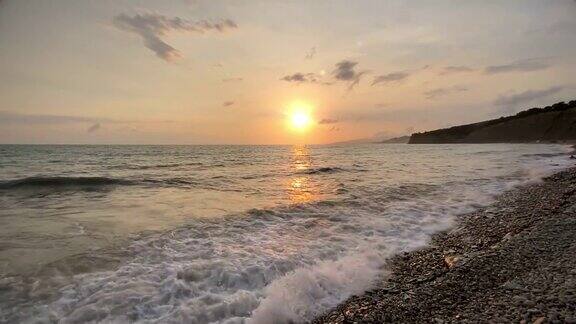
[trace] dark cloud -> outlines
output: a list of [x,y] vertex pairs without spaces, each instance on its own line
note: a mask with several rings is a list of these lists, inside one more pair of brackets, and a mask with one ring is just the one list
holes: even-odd
[[222,82],[236,82],[243,81],[243,78],[241,77],[233,77],[229,78],[226,78],[222,79]]
[[122,30],[138,34],[142,39],[146,47],[154,52],[159,57],[169,62],[173,61],[181,56],[177,50],[162,40],[162,38],[172,31],[203,33],[209,31],[223,32],[229,29],[237,28],[237,24],[231,20],[225,19],[214,22],[204,20],[198,21],[191,21],[177,17],[170,18],[163,15],[152,13],[137,14],[132,16],[123,13],[114,17],[112,21],[114,26]]
[[340,121],[336,119],[324,118],[319,121],[319,124],[334,124],[339,122]]
[[315,56],[317,52],[316,47],[313,47],[306,53],[305,58],[306,59],[311,59],[315,57],[313,56]]
[[335,78],[339,80],[348,81],[352,81],[356,79],[358,75],[358,74],[355,70],[354,72],[355,67],[359,63],[345,60],[336,64],[336,68],[333,72]]
[[92,125],[87,129],[88,134],[89,133],[92,133],[97,131],[101,128],[101,124],[100,123],[96,123]]
[[549,88],[540,90],[528,90],[520,93],[508,95],[502,95],[497,98],[494,102],[495,105],[502,106],[514,106],[530,102],[537,99],[546,97],[557,93],[564,89],[562,86],[554,86]]
[[534,58],[532,59],[528,59],[516,61],[508,64],[502,65],[487,66],[484,70],[486,74],[492,74],[512,72],[528,72],[546,69],[552,65],[545,59],[539,58]]
[[362,76],[368,72],[366,71],[356,71],[355,69],[358,63],[359,62],[355,62],[347,60],[343,60],[335,65],[336,67],[332,73],[336,80],[349,82],[349,90],[351,90],[359,83]]
[[376,76],[373,80],[371,85],[375,85],[381,83],[399,82],[404,80],[410,76],[409,72],[404,71],[402,72],[396,72],[383,75]]
[[305,82],[314,83],[318,82],[318,77],[316,74],[312,73],[305,73],[307,74],[301,73],[293,73],[295,74],[285,76],[280,79],[281,80],[289,82],[303,83]]
[[450,87],[446,87],[433,89],[428,91],[424,92],[425,97],[428,99],[435,99],[439,97],[445,96],[449,94],[466,91],[468,91],[469,90],[465,87],[461,86],[454,86]]
[[443,75],[451,74],[455,73],[470,72],[474,71],[474,69],[470,67],[464,66],[448,66],[444,68],[441,73]]
[[234,101],[227,101],[223,103],[224,108],[225,107],[228,107],[234,105]]
[[373,106],[376,108],[384,108],[390,105],[387,104],[385,103],[378,103]]

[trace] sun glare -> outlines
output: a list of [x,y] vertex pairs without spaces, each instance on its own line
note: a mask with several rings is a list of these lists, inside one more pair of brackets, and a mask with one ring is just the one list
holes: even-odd
[[301,130],[305,129],[309,126],[310,122],[310,116],[307,114],[303,112],[294,112],[291,117],[291,121],[292,125],[295,129]]
[[296,103],[291,106],[290,111],[288,115],[289,120],[288,121],[292,129],[299,131],[304,131],[308,129],[312,124],[311,110],[310,106],[302,103]]

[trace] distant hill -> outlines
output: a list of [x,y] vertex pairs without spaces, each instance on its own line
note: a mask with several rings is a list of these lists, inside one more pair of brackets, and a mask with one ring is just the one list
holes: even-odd
[[410,138],[409,134],[408,136],[394,137],[395,138],[384,139],[375,137],[369,138],[363,138],[344,141],[330,143],[329,145],[339,145],[358,144],[381,143],[407,143]]
[[539,142],[537,141],[550,142],[576,140],[576,99],[568,103],[562,102],[543,108],[533,108],[520,112],[515,115],[472,124],[463,125],[421,133],[412,134],[409,141],[410,144],[458,143],[501,143],[505,142],[518,143]]
[[402,137],[397,137],[384,140],[383,140],[378,143],[396,144],[405,144],[409,142],[411,136],[400,136]]
[[362,138],[360,139],[356,139],[344,141],[334,142],[327,144],[330,145],[340,145],[359,144],[375,143],[374,139]]

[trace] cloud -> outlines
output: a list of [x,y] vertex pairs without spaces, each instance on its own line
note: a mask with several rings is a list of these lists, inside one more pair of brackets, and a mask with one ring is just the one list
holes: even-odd
[[384,108],[390,105],[386,103],[378,103],[373,106],[376,108]]
[[339,122],[340,121],[336,119],[324,118],[319,121],[319,124],[334,124]]
[[359,63],[345,60],[336,64],[336,68],[333,72],[334,75],[336,79],[346,81],[352,81],[356,79],[358,75],[358,73],[354,70],[355,66]]
[[313,56],[315,56],[317,52],[316,47],[313,47],[306,53],[305,58],[306,59],[311,59],[315,57]]
[[373,80],[371,85],[375,85],[381,83],[399,82],[405,80],[411,74],[408,72],[405,71],[401,72],[396,72],[383,75],[376,76]]
[[540,90],[528,90],[520,93],[509,95],[500,95],[494,102],[495,105],[502,106],[514,106],[530,102],[537,99],[546,97],[557,93],[564,89],[562,86],[554,86],[549,88]]
[[175,31],[185,32],[202,33],[209,31],[223,32],[229,29],[233,29],[237,28],[237,24],[233,21],[228,19],[223,19],[216,22],[212,22],[204,20],[198,21],[191,21],[177,17],[168,17],[160,14],[150,13],[137,14],[132,16],[123,13],[114,17],[112,21],[113,25],[118,29],[137,34],[142,38],[145,47],[153,51],[158,57],[167,61],[171,62],[181,57],[180,53],[170,45],[163,41],[163,37],[169,33]]
[[318,82],[318,78],[316,74],[312,73],[305,73],[307,74],[301,73],[293,73],[295,74],[285,76],[280,79],[281,80],[289,82],[303,83],[305,82],[314,83]]
[[97,131],[101,128],[101,124],[100,123],[96,123],[92,125],[87,129],[88,134],[89,133],[92,133]]
[[464,66],[446,66],[448,67],[444,67],[444,68],[440,74],[443,75],[458,73],[466,72],[470,72],[474,71],[474,69],[470,67]]
[[438,88],[424,92],[425,97],[430,100],[435,99],[439,97],[458,92],[463,92],[469,90],[465,87],[461,86],[451,86],[453,87],[448,87]]
[[228,107],[234,105],[234,101],[227,101],[223,103],[224,108],[225,107]]
[[0,111],[0,123],[23,124],[49,124],[72,123],[90,123],[113,122],[118,122],[113,120],[101,118],[82,117],[78,116],[54,115],[32,114],[23,114],[4,111]]
[[243,78],[241,77],[233,77],[229,78],[226,78],[222,79],[222,82],[236,82],[243,81]]
[[546,69],[552,65],[549,63],[545,61],[547,60],[540,58],[534,58],[532,59],[528,59],[516,61],[508,64],[502,65],[489,66],[485,68],[484,72],[487,74],[492,74],[512,72],[528,72]]
[[359,82],[361,78],[368,71],[356,71],[355,69],[358,63],[359,62],[355,62],[347,60],[343,60],[335,65],[337,67],[333,70],[332,74],[336,80],[349,82],[349,90],[352,90]]

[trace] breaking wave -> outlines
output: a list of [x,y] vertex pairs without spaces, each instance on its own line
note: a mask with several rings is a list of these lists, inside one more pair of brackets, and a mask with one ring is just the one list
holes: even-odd
[[92,187],[116,185],[128,185],[133,183],[130,181],[105,177],[28,177],[25,178],[0,182],[0,189],[36,188],[48,188],[71,187]]
[[[361,197],[268,209],[253,209],[238,215],[230,215],[222,219],[202,220],[178,229],[135,241],[132,246],[134,258],[114,271],[94,273],[77,276],[73,284],[62,289],[62,297],[35,315],[38,320],[46,316],[55,316],[65,322],[76,323],[93,321],[116,322],[146,321],[172,323],[184,322],[195,323],[221,322],[232,323],[298,323],[308,321],[354,294],[361,293],[370,287],[382,272],[384,263],[391,255],[424,246],[432,233],[449,227],[455,214],[471,211],[474,205],[489,203],[491,192],[502,188],[489,186],[480,191],[475,188],[426,188],[430,196],[401,201],[377,200],[380,190],[368,191]],[[410,187],[401,187],[400,191],[410,191]]]

